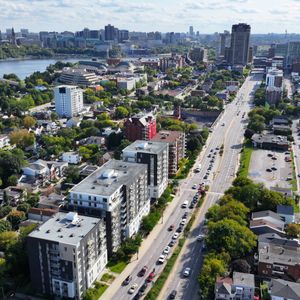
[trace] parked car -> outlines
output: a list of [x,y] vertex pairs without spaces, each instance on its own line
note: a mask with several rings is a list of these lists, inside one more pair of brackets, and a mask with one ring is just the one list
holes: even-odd
[[175,290],[174,290],[170,293],[169,298],[170,299],[175,299],[176,295],[177,295],[177,291]]
[[185,277],[189,277],[190,276],[191,268],[187,267],[184,269],[183,276]]
[[168,246],[173,247],[175,245],[175,241],[173,240],[171,240],[168,245]]
[[186,223],[186,219],[182,219],[180,223],[180,225],[185,225]]
[[149,267],[145,266],[139,271],[138,275],[139,277],[143,277],[147,271],[149,269],[147,268]]
[[132,279],[132,277],[130,274],[129,277],[128,275],[124,281],[123,281],[122,285],[125,286],[129,284]]
[[272,169],[268,168],[265,170],[268,172],[272,172]]
[[152,282],[155,276],[155,272],[153,270],[148,276],[146,280],[148,282]]
[[196,189],[197,187],[197,185],[195,183],[192,187],[192,189]]
[[190,209],[193,209],[195,207],[195,203],[194,205],[192,201],[189,206]]
[[168,231],[173,231],[175,227],[174,225],[170,225],[168,228]]
[[148,286],[148,284],[146,281],[141,287],[139,290],[139,294],[141,294],[141,296],[144,295],[146,290]]
[[166,256],[167,255],[164,254],[160,255],[160,256],[158,260],[158,263],[161,264],[163,264],[165,262]]
[[183,230],[183,225],[181,225],[177,228],[176,232],[178,233],[181,233]]
[[164,250],[163,249],[163,254],[167,254],[165,255],[169,254],[169,253],[171,249],[169,246],[166,246]]
[[130,288],[128,291],[129,294],[133,294],[138,286],[137,282],[136,284],[135,282]]
[[173,240],[175,240],[179,237],[179,233],[175,232],[173,236],[172,237]]
[[200,234],[199,236],[198,234],[197,241],[203,241],[204,239],[204,235]]
[[182,219],[183,218],[186,218],[188,216],[188,212],[186,211],[183,215]]

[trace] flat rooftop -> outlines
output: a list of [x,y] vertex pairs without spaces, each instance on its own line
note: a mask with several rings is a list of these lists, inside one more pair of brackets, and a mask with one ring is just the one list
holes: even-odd
[[142,140],[138,140],[127,146],[124,150],[123,148],[123,153],[126,152],[134,152],[153,153],[159,153],[169,146],[165,143],[158,142],[154,141],[155,142]]
[[183,132],[179,131],[172,131],[162,130],[156,134],[151,140],[151,141],[162,142],[172,143],[176,141],[179,137],[183,135]]
[[252,141],[259,143],[271,143],[275,144],[275,143],[279,145],[284,145],[288,144],[288,141],[286,136],[282,136],[270,134],[254,134],[252,137]]
[[242,286],[245,285],[251,287],[255,287],[254,275],[249,273],[233,272],[233,284],[238,286]]
[[59,212],[50,219],[44,223],[35,230],[29,234],[29,237],[61,243],[68,244],[76,246],[97,224],[101,222],[100,218],[95,218],[84,216],[79,215],[73,212],[65,213]]
[[110,196],[118,189],[122,186],[133,181],[136,177],[147,169],[147,165],[135,163],[130,163],[112,159],[103,165],[98,169],[90,175],[84,179],[70,190],[71,193],[83,193],[87,194],[94,195]]

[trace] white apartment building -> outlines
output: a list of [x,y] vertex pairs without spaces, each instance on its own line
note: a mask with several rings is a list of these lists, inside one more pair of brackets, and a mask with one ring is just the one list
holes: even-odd
[[148,190],[150,199],[158,199],[162,194],[166,188],[168,184],[169,153],[169,148],[168,143],[155,142],[149,141],[137,140],[124,149],[122,154],[123,158],[123,161],[130,162],[134,162],[142,164],[146,164],[148,167]]
[[129,163],[116,160],[110,160],[70,190],[69,197],[69,208],[84,214],[96,216],[104,219],[106,223],[106,231],[108,254],[110,256],[118,249],[122,241],[127,238],[138,232],[142,218],[150,212],[150,202],[147,191],[147,166],[143,164]]
[[76,86],[61,85],[54,88],[55,110],[57,114],[61,117],[66,117],[71,118],[78,115],[83,109],[83,90]]

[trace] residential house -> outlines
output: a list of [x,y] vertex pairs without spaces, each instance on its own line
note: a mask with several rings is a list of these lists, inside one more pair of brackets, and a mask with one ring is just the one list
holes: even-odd
[[4,134],[0,135],[0,149],[1,149],[10,145],[10,140],[8,135]]
[[105,144],[105,139],[104,137],[94,136],[89,136],[89,137],[79,140],[79,144],[82,145],[87,145],[94,144],[98,146],[99,147],[104,146]]
[[296,283],[279,279],[272,279],[270,283],[269,284],[269,290],[268,290],[270,297],[271,295],[271,300],[300,300],[300,283]]
[[25,200],[27,195],[27,191],[25,188],[18,186],[10,186],[2,190],[0,190],[0,199],[2,199],[2,203],[7,202],[5,203],[9,203],[12,206],[16,206],[21,203]]
[[69,119],[68,119],[66,123],[66,127],[69,128],[75,127],[79,127],[81,122],[82,118],[78,117],[73,117]]
[[45,209],[50,209],[58,211],[64,204],[65,200],[66,197],[64,195],[60,195],[53,192],[54,193],[52,193],[48,195],[44,195],[40,196],[39,202],[38,204],[38,208]]
[[82,158],[79,154],[80,153],[73,151],[69,151],[71,152],[64,152],[62,155],[62,161],[65,162],[72,164],[78,164],[80,163]]
[[293,206],[281,205],[277,205],[277,213],[282,219],[285,223],[286,224],[294,223],[295,221],[294,211],[294,207]]
[[33,207],[29,209],[28,214],[28,218],[29,220],[33,220],[39,222],[44,222],[48,220],[54,216],[58,211],[59,210],[47,208],[37,208]]

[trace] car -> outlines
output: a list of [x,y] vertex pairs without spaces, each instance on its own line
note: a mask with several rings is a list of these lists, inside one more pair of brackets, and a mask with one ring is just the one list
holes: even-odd
[[163,264],[165,262],[166,256],[167,255],[164,254],[160,255],[160,256],[158,260],[158,263],[161,264]]
[[193,209],[195,205],[191,202],[189,206],[190,209]]
[[271,160],[272,159],[273,160],[277,160],[277,157],[276,156],[272,156]]
[[214,152],[214,155],[217,155],[217,152]]
[[181,206],[181,208],[187,208],[188,204],[188,201],[187,200],[183,202]]
[[177,295],[177,291],[175,290],[174,290],[170,293],[169,298],[170,299],[175,299],[176,295]]
[[203,241],[204,239],[204,235],[200,234],[199,236],[198,234],[197,241]]
[[214,148],[217,150],[220,150],[220,148],[218,147]]
[[271,169],[274,171],[278,170],[277,169],[277,168],[273,166]]
[[143,277],[147,271],[149,269],[147,268],[149,267],[145,266],[139,271],[138,275],[139,277]]
[[296,176],[300,177],[300,173]]
[[265,170],[268,172],[272,172],[272,169],[268,168]]
[[223,122],[221,126],[225,126],[225,122],[224,124]]
[[175,232],[173,236],[172,237],[173,240],[175,240],[179,237],[179,233]]
[[183,272],[183,276],[185,277],[189,277],[191,272],[191,268],[187,267],[186,267]]
[[169,246],[166,246],[164,250],[163,249],[163,254],[167,254],[165,255],[169,254],[169,253],[171,249]]
[[187,211],[183,214],[183,218],[186,218],[188,216],[188,212]]
[[268,153],[267,156],[269,157],[273,157],[273,154],[272,153]]
[[137,282],[136,284],[135,282],[130,288],[128,291],[129,294],[133,294],[138,286]]
[[206,157],[210,158],[211,156],[211,154],[210,154]]
[[148,286],[148,284],[146,281],[141,287],[139,290],[139,293],[141,296],[144,295],[146,290]]
[[144,295],[140,293],[140,291],[131,299],[134,300],[138,300]]
[[[292,153],[290,151],[286,151],[286,152],[284,153],[288,155]],[[299,134],[300,136],[300,133]]]
[[206,180],[208,177],[207,175],[206,175],[202,178]]
[[148,276],[146,280],[148,282],[152,282],[155,276],[155,272],[153,270]]
[[211,159],[210,162],[211,166],[214,162],[214,159]]
[[173,240],[171,240],[168,245],[169,247],[173,247],[175,245],[175,241]]
[[125,286],[129,284],[132,279],[132,277],[130,274],[129,277],[128,275],[124,281],[123,281],[122,285]]
[[197,187],[197,185],[195,183],[192,187],[192,189],[196,189]]
[[210,152],[213,152],[215,150],[211,149]]
[[193,199],[192,202],[192,204],[195,204],[193,205],[197,204],[198,200],[199,199]]
[[173,231],[175,227],[173,224],[168,227],[168,231]]
[[287,181],[291,181],[292,180],[292,176],[291,178],[290,176],[286,178]]
[[177,228],[176,232],[181,233],[183,229],[183,225],[181,225]]
[[185,225],[186,223],[186,219],[182,219],[180,223],[180,225]]

